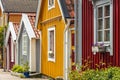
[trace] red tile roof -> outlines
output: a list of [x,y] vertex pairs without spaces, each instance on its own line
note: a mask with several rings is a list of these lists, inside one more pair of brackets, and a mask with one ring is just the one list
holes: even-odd
[[13,22],[13,25],[16,35],[18,35],[20,24],[21,23],[17,23]]
[[36,14],[27,14],[30,22],[31,24],[36,37],[37,38],[39,39],[40,37],[40,32],[35,26],[35,24]]
[[74,17],[74,0],[65,0],[68,11],[70,16],[73,17]]

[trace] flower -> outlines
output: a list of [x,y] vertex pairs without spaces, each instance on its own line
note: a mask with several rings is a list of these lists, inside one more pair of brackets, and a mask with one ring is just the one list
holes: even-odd
[[91,46],[94,46],[103,47],[104,45],[104,43],[96,43]]

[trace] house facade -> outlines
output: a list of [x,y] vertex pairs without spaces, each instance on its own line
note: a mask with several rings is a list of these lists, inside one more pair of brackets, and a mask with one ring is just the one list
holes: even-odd
[[[21,2],[22,1],[16,0],[1,0],[0,3],[0,13],[1,11],[0,15],[1,13],[0,20],[1,23],[0,24],[2,26],[7,26],[8,28],[7,24],[10,22],[16,23],[20,23],[21,19],[22,13],[35,13],[37,9],[38,1],[37,0],[33,1],[25,0]],[[8,60],[7,61],[7,56],[9,57],[11,57],[7,55],[8,50],[7,52],[7,47],[4,46],[4,54],[3,55],[4,59],[3,63],[4,65],[4,69],[6,69]],[[7,29],[5,29],[4,31],[4,35],[5,39],[7,36],[6,35],[7,33],[5,32],[7,32],[9,28]]]
[[[85,62],[85,60],[91,60],[91,68],[96,68],[97,66],[96,64],[100,65],[102,67],[106,67],[111,65],[112,66],[120,66],[120,61],[119,48],[119,37],[120,39],[119,32],[119,18],[120,4],[119,0],[78,0],[79,4],[76,5],[76,15],[77,13],[78,17],[76,17],[76,29],[80,29],[75,31],[77,31],[76,38],[76,40],[78,36],[79,40],[78,38],[78,44],[80,44],[82,45],[79,45],[79,49],[76,50],[77,54],[82,59],[78,59],[78,61],[83,61],[81,62],[84,66]],[[97,49],[95,49],[95,46],[97,46]],[[102,51],[100,50],[101,48],[102,46]],[[102,63],[105,63],[103,66]],[[81,52],[79,54],[78,51]],[[77,44],[77,42],[75,43]]]
[[35,72],[39,71],[40,57],[39,52],[40,54],[40,41],[39,39],[40,35],[39,31],[35,28],[34,23],[35,25],[35,16],[36,18],[35,14],[22,14],[22,20],[21,18],[20,28],[18,33],[17,42],[17,53],[16,57],[17,59],[16,63],[20,65],[22,65],[28,62],[29,63],[30,71],[31,72]]
[[[44,0],[39,2],[38,10],[37,14],[36,23],[37,28],[40,30],[41,34],[41,39],[40,37],[41,43],[41,54],[40,52],[41,58],[41,69],[40,73],[53,77],[53,78],[60,77],[65,78],[63,79],[67,80],[68,73],[68,69],[71,68],[72,61],[74,62],[73,55],[74,57],[74,48],[75,50],[74,43],[74,9],[74,1],[66,0]],[[72,58],[71,56],[70,58],[72,52],[73,54]],[[70,48],[67,47],[70,46]],[[71,41],[72,39],[72,43]],[[69,40],[69,44],[68,42]]]
[[39,2],[39,6],[38,10],[39,9],[37,14],[38,18],[37,28],[38,26],[38,28],[41,32],[41,54],[40,52],[41,58],[41,69],[40,73],[42,73],[46,75],[50,76],[54,78],[59,77],[57,76],[63,77],[63,51],[64,53],[63,48],[64,32],[65,24],[63,18],[62,20],[62,16],[59,5],[57,0],[43,0],[45,1],[41,1]]
[[7,53],[6,59],[7,57],[6,62],[7,63],[5,67],[7,71],[8,70],[9,71],[13,66],[15,63],[16,47],[17,47],[16,44],[16,40],[17,34],[19,27],[19,23],[15,23],[9,22],[9,24],[8,29],[6,34],[5,45]]

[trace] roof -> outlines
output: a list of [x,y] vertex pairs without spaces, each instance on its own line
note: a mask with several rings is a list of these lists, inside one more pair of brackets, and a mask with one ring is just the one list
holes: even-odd
[[36,37],[36,38],[40,38],[40,31],[35,27],[35,23],[36,15],[34,14],[28,14],[28,18],[31,24]]
[[20,23],[13,23],[13,27],[16,35],[18,35],[19,27]]
[[9,12],[18,13],[22,12],[26,13],[35,12],[37,11],[38,4],[38,0],[1,0],[1,4],[3,8],[4,12]]
[[[72,18],[73,19],[75,15],[74,8],[74,0],[57,0],[60,8],[60,10],[63,15],[61,15],[65,18],[64,19],[68,18]],[[35,26],[37,27],[40,13],[41,9],[42,4],[41,6],[43,0],[39,0],[38,4],[39,2],[38,6],[37,11],[37,14]]]
[[29,37],[29,38],[33,38],[38,39],[40,38],[40,32],[35,26],[35,24],[36,14],[22,14],[22,18],[20,26],[20,29],[18,35],[18,39],[19,37],[23,26],[22,25],[24,22],[24,26]]
[[74,0],[59,0],[63,13],[64,17],[67,18],[74,18],[74,13],[75,15],[74,10]]
[[11,32],[11,36],[13,37],[11,37],[13,41],[16,40],[16,36],[15,27],[12,22],[9,22],[9,23],[6,35],[5,44],[6,45],[7,45],[10,34]]

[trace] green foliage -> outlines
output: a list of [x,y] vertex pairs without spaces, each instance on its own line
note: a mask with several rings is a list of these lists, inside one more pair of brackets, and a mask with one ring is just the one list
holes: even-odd
[[12,67],[12,71],[15,72],[15,71],[18,67],[20,65],[15,65]]
[[70,80],[120,80],[120,67],[108,67],[110,68],[98,69],[94,70],[96,69],[88,69],[82,72],[80,69],[78,69],[70,71],[69,76]]
[[12,69],[13,72],[23,73],[24,72],[29,72],[29,63],[28,62],[24,63],[21,67],[21,65],[14,65]]
[[29,72],[29,63],[27,62],[23,64],[23,68],[24,72]]
[[4,38],[4,27],[0,27],[0,48],[4,47],[3,46]]
[[24,72],[23,68],[24,67],[20,66],[15,70],[15,72],[22,73]]
[[12,69],[13,72],[23,73],[24,71],[23,67],[19,65],[14,65]]

